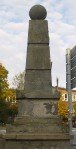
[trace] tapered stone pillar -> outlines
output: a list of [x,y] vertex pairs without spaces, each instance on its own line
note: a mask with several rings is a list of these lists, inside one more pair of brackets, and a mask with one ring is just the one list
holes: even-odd
[[68,132],[68,128],[62,125],[61,124],[60,120],[58,117],[58,107],[59,93],[56,86],[56,88],[52,88],[52,76],[51,78],[52,63],[50,57],[49,39],[48,30],[48,24],[47,20],[45,20],[47,14],[46,10],[43,6],[39,5],[34,5],[30,10],[29,15],[31,19],[29,22],[28,40],[27,47],[27,58],[26,62],[25,79],[24,91],[18,91],[17,93],[18,107],[18,115],[15,120],[13,124],[14,125],[8,125],[7,128],[7,132],[5,137],[6,141],[5,149],[17,149],[15,148],[22,149],[70,149],[70,137]]
[[[19,93],[18,92],[17,99],[19,99],[19,115],[25,116],[42,117],[48,117],[52,115],[57,115],[57,103],[59,98],[59,94],[56,88],[54,90],[52,87],[52,76],[51,78],[52,63],[50,57],[49,39],[48,30],[48,24],[47,20],[43,20],[45,19],[47,14],[46,10],[43,6],[39,5],[36,5],[30,9],[29,15],[31,19],[29,22],[28,38],[27,49],[26,69],[25,72],[25,83],[24,88],[23,95],[19,95]],[[53,112],[52,110],[53,108]]]

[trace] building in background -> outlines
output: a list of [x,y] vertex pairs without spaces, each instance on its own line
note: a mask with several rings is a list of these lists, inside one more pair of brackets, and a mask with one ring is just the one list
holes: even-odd
[[[60,87],[58,88],[60,92],[61,93],[63,98],[61,99],[64,101],[68,101],[68,93],[66,89],[67,88]],[[76,90],[72,90],[72,102],[75,102],[76,100]]]

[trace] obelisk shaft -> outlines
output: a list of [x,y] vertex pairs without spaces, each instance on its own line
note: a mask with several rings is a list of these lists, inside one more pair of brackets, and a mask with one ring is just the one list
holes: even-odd
[[52,89],[51,72],[51,62],[50,57],[49,42],[48,29],[48,25],[47,20],[30,20],[29,23],[28,41],[27,54],[26,67],[25,84],[25,94],[26,98],[49,98],[51,97]]

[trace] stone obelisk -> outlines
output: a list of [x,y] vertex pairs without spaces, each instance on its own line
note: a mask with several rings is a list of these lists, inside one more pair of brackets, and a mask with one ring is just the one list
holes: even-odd
[[25,80],[24,91],[18,92],[17,97],[19,105],[18,114],[18,115],[13,124],[14,125],[9,125],[7,126],[6,141],[6,149],[17,149],[15,148],[22,149],[70,149],[70,137],[68,133],[68,129],[61,125],[60,121],[58,117],[58,108],[57,110],[58,105],[59,93],[57,89],[57,87],[53,89],[52,84],[51,69],[52,71],[52,63],[50,57],[49,39],[48,30],[48,24],[47,20],[45,20],[47,14],[46,10],[43,6],[39,5],[34,5],[30,10],[29,15],[31,19],[29,22],[28,40],[27,49],[26,69],[25,76]]
[[[52,63],[50,57],[49,39],[48,30],[48,24],[47,20],[45,20],[47,14],[46,10],[43,6],[39,5],[36,5],[30,9],[29,15],[31,19],[29,22],[28,40],[27,49],[26,69],[25,76],[25,83],[24,88],[23,99],[25,99],[20,102],[19,110],[19,114],[23,116],[23,115],[27,116],[25,115],[36,117],[34,116],[41,117],[47,117],[51,116],[52,112],[52,104],[54,108],[53,113],[57,114],[57,102],[59,98],[59,94],[57,90],[52,88],[52,80],[51,75]],[[18,96],[16,97],[20,99],[20,96]],[[56,107],[56,108],[54,107],[55,105]],[[21,97],[22,99],[22,94]],[[22,102],[22,107],[21,105]]]

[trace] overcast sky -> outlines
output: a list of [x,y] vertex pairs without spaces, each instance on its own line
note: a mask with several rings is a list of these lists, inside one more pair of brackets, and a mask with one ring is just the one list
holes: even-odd
[[50,47],[51,59],[53,63],[52,68],[52,83],[55,87],[56,83],[56,79],[58,76],[59,80],[59,86],[64,87],[66,86],[66,63],[65,59],[66,51],[67,47],[72,49],[76,44],[76,0],[0,0],[0,63],[2,63],[6,68],[9,72],[8,78],[11,85],[14,76],[25,69],[26,56],[27,44],[28,29],[29,15],[29,11],[32,6],[36,4],[40,4],[44,6],[46,8],[47,12],[47,17],[49,29]]

